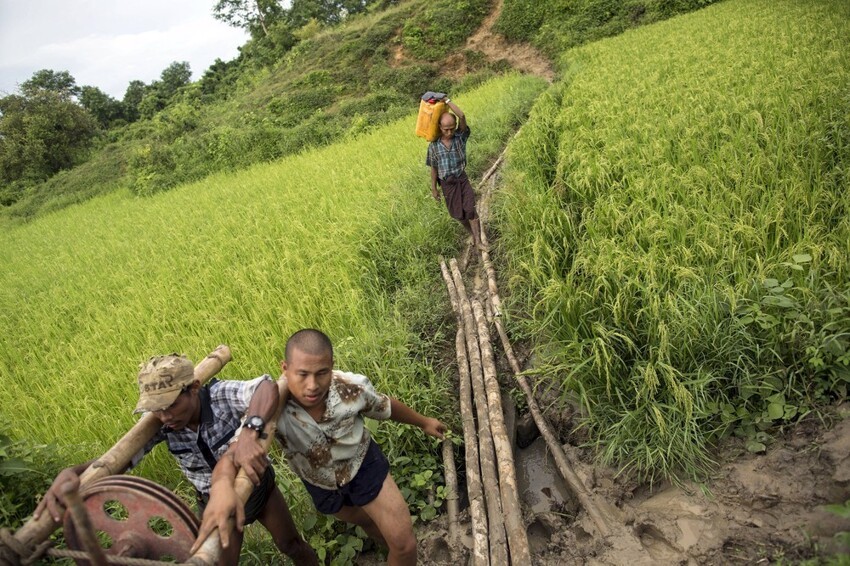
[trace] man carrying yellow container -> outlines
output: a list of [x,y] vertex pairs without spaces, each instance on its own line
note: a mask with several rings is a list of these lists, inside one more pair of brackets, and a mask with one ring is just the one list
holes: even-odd
[[485,250],[480,235],[480,225],[475,205],[475,195],[465,171],[466,163],[466,145],[470,132],[464,114],[460,108],[444,95],[439,100],[444,103],[450,111],[444,112],[439,119],[440,136],[429,144],[425,165],[431,166],[431,192],[437,203],[441,198],[436,185],[441,186],[449,214],[463,225],[472,236],[474,244],[478,250]]

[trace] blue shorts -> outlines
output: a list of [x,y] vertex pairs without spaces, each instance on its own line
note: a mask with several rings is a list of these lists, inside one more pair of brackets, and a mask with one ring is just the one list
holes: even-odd
[[349,483],[334,490],[329,490],[317,487],[301,479],[311,497],[317,510],[324,514],[332,515],[340,511],[343,506],[358,507],[368,504],[377,497],[389,472],[389,463],[377,444],[372,439],[363,461],[357,473]]

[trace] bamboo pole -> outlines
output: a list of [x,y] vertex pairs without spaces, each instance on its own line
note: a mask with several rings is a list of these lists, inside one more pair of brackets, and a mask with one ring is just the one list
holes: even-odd
[[472,398],[471,379],[466,348],[466,339],[463,329],[459,326],[456,336],[456,347],[459,367],[460,383],[461,410],[465,442],[467,487],[470,503],[470,514],[472,523],[473,541],[473,549],[472,562],[475,566],[490,566],[489,531],[489,521],[481,477],[480,456],[473,413],[474,413]]
[[496,280],[495,271],[490,260],[488,248],[489,244],[485,229],[482,224],[480,227],[480,236],[485,246],[485,250],[482,253],[482,261],[487,278],[489,305],[490,303],[493,313],[493,318],[501,317],[502,311],[502,307],[501,302],[496,284]]
[[478,189],[480,189],[484,184],[493,174],[501,164],[504,158],[507,148],[507,146],[502,152],[494,163],[482,177],[478,184]]
[[[146,414],[98,460],[92,463],[79,479],[81,488],[98,479],[123,472],[129,465],[133,456],[138,453],[162,426],[158,418],[152,414]],[[13,538],[21,548],[33,549],[48,538],[59,525],[48,513],[43,513],[38,521],[31,519],[14,534]],[[228,346],[220,345],[195,367],[195,378],[202,384],[218,373],[231,359],[231,352]]]
[[[549,448],[560,474],[575,495],[602,536],[610,536],[612,525],[617,522],[615,509],[605,503],[600,501],[588,490],[575,472],[558,440],[551,430],[537,403],[532,390],[522,372],[502,323],[501,317],[494,317],[494,322],[507,358],[515,375],[515,379],[526,396],[531,414]],[[488,289],[490,300],[494,305],[501,305],[493,269],[488,254],[484,251],[482,259],[488,278]]]
[[457,553],[459,541],[458,512],[458,490],[456,466],[455,466],[453,445],[451,440],[447,438],[442,442],[442,452],[445,475],[446,495],[446,500],[449,528],[449,546],[453,556]]
[[489,566],[488,521],[481,477],[478,447],[473,412],[471,392],[471,380],[463,326],[460,321],[460,309],[456,288],[445,262],[440,260],[441,269],[447,288],[452,306],[458,318],[458,329],[456,335],[456,353],[458,362],[460,407],[465,444],[465,464],[473,537],[472,565],[477,566]]
[[459,305],[462,316],[470,368],[474,403],[478,422],[479,455],[489,524],[490,550],[490,562],[497,565],[507,564],[507,543],[501,499],[499,491],[495,448],[491,431],[480,351],[471,309],[457,261],[452,258],[450,266],[459,301]]
[[499,486],[511,560],[512,564],[530,564],[530,552],[527,534],[522,517],[512,448],[504,421],[500,389],[497,379],[496,366],[483,306],[478,300],[472,300],[472,307],[477,325],[490,423],[497,459],[499,474]]

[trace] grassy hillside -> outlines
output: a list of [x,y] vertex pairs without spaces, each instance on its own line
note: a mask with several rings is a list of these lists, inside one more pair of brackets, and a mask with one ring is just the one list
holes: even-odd
[[[424,141],[414,136],[415,115],[407,116],[349,143],[333,145],[235,174],[223,174],[142,200],[117,192],[0,233],[0,407],[15,437],[60,444],[71,464],[99,455],[132,425],[136,367],[150,355],[178,351],[197,361],[220,342],[232,346],[234,359],[222,375],[240,379],[277,371],[285,338],[301,326],[324,328],[335,342],[338,366],[370,376],[381,389],[408,402],[414,408],[452,422],[449,377],[432,364],[448,307],[442,296],[436,255],[452,253],[462,230],[430,196]],[[540,79],[510,75],[457,98],[476,130],[470,144],[471,170],[480,172],[520,123],[545,83]],[[440,472],[430,441],[408,428],[385,423],[376,432],[393,463],[403,454],[416,460],[416,472]],[[164,449],[143,470],[148,477],[173,485],[179,477]],[[413,480],[409,467],[398,459],[400,485]],[[414,512],[429,505],[416,491],[410,492]]]
[[755,0],[727,2],[564,53],[565,78],[541,98],[509,155],[509,181],[497,204],[505,276],[509,282],[513,331],[536,340],[543,376],[583,408],[583,422],[605,459],[649,479],[681,472],[699,476],[710,464],[710,444],[729,432],[742,436],[752,451],[764,450],[770,428],[794,421],[845,395],[850,377],[850,179],[850,8],[846,2],[826,0],[807,2]]
[[532,43],[554,58],[566,49],[607,37],[618,35],[628,29],[657,22],[679,14],[699,9],[715,2],[717,0],[505,0],[504,7],[494,29],[510,40]]
[[166,108],[153,117],[106,133],[101,146],[85,164],[59,174],[29,190],[15,205],[0,208],[0,216],[17,219],[30,217],[121,188],[145,196],[222,171],[233,171],[357,135],[407,115],[418,106],[418,96],[428,90],[442,90],[460,94],[504,68],[488,64],[484,58],[470,55],[469,75],[449,79],[441,70],[442,60],[459,50],[492,7],[490,0],[471,0],[464,2],[409,0],[384,10],[351,18],[341,26],[312,31],[291,50],[274,49],[254,40],[243,47],[241,57],[227,66],[218,82],[203,80],[188,86]]
[[[154,117],[102,132],[85,162],[26,188],[18,181],[2,188],[4,206],[0,206],[0,223],[17,222],[116,190],[128,190],[143,197],[222,171],[233,171],[357,135],[408,114],[424,90],[440,90],[458,94],[511,67],[507,60],[491,60],[483,53],[465,48],[465,42],[495,7],[493,0],[406,0],[373,4],[369,13],[353,16],[338,26],[322,29],[315,23],[295,31],[285,26],[271,28],[269,36],[253,38],[241,48],[239,57],[229,62],[216,61],[198,81],[180,89]],[[566,48],[700,7],[712,0],[632,0],[623,3],[606,0],[548,0],[544,2],[506,0],[495,28],[512,41],[531,41],[552,56]]]

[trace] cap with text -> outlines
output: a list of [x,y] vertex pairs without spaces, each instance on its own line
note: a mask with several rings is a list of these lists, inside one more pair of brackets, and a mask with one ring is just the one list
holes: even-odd
[[164,410],[173,404],[184,388],[191,384],[194,379],[194,367],[192,362],[184,356],[175,353],[168,355],[151,357],[146,363],[141,364],[138,379],[140,397],[134,413]]

